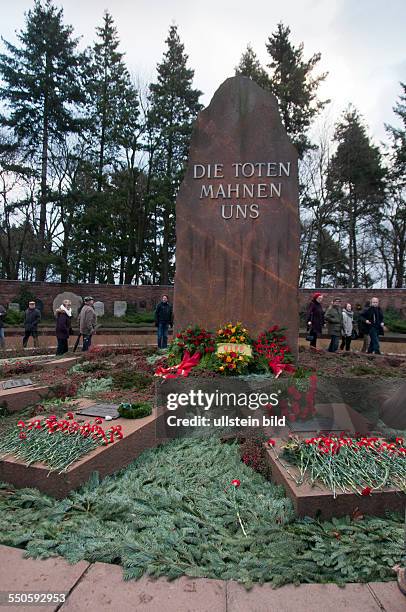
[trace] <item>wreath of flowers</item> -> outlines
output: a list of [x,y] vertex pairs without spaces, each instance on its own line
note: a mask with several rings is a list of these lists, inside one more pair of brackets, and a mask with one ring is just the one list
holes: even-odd
[[235,323],[229,322],[217,330],[216,339],[216,343],[224,343],[247,344],[252,344],[252,339],[250,338],[248,330],[243,326],[241,322]]
[[233,351],[227,351],[217,354],[217,371],[222,374],[229,375],[238,375],[243,373],[246,369],[252,358],[250,356],[246,355]]
[[215,349],[215,341],[213,333],[200,326],[196,325],[195,326],[186,328],[186,329],[178,333],[169,345],[169,362],[175,364],[181,361],[186,351],[190,353],[191,355],[197,352],[203,355],[206,353],[214,353]]

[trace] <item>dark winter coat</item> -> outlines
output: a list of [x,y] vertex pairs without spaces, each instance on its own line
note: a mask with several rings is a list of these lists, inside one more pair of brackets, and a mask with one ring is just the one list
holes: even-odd
[[307,313],[307,323],[311,322],[310,330],[315,332],[318,334],[322,334],[322,329],[325,323],[324,316],[324,312],[321,304],[313,299],[310,304]]
[[327,310],[325,314],[325,318],[327,322],[328,326],[328,332],[330,335],[341,336],[342,326],[343,322],[342,315],[342,310],[340,306],[330,306]]
[[366,324],[365,315],[366,313],[369,309],[369,307],[366,307],[359,313],[358,318],[358,326],[359,336],[362,337],[368,334],[369,328],[370,327]]
[[[382,324],[384,321],[383,313],[380,307],[375,307],[371,306],[366,309],[361,313],[361,317],[365,322],[366,328],[368,332],[373,327],[381,334],[383,334],[383,328]],[[366,321],[370,321],[370,324],[366,323]]]
[[25,312],[25,316],[24,327],[26,331],[36,332],[38,324],[41,320],[41,315],[40,311],[36,308],[32,309],[28,308]]
[[168,302],[161,302],[157,306],[155,312],[155,324],[157,325],[160,323],[166,323],[172,326],[173,324],[173,310],[172,305]]
[[61,340],[65,340],[68,339],[72,331],[71,328],[71,318],[66,312],[62,311],[57,311],[56,316],[56,337]]

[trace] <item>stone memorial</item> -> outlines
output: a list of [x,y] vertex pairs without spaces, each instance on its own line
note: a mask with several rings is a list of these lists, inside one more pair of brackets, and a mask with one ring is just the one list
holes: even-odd
[[8,304],[8,309],[12,311],[16,311],[18,312],[20,311],[20,307],[19,303],[16,303],[12,302]]
[[53,301],[53,312],[55,312],[62,304],[64,300],[70,300],[71,302],[72,313],[73,317],[77,317],[80,308],[82,304],[82,298],[74,293],[67,291],[68,292],[63,292],[57,295]]
[[121,317],[125,316],[127,309],[127,302],[125,301],[114,301],[114,307],[113,312],[115,317]]
[[105,312],[104,307],[104,303],[100,301],[95,301],[94,304],[94,309],[96,313],[97,316],[100,317],[104,316]]
[[287,327],[287,338],[293,354],[297,353],[299,315],[298,310],[299,226],[297,153],[282,125],[276,99],[247,77],[234,77],[226,80],[215,93],[209,106],[199,114],[192,137],[187,170],[176,202],[176,231],[177,239],[174,308],[176,330],[198,323],[213,330],[227,321],[242,321],[254,336],[275,324]]

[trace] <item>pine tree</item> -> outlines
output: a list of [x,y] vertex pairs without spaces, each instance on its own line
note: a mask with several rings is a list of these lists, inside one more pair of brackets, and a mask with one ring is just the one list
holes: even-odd
[[317,97],[317,91],[320,84],[325,80],[327,73],[314,77],[312,72],[322,58],[320,53],[315,54],[306,61],[303,57],[303,42],[296,48],[290,40],[290,28],[279,23],[275,32],[269,38],[266,47],[272,59],[269,67],[272,71],[270,82],[270,88],[278,100],[282,121],[288,134],[297,147],[300,157],[310,145],[306,132],[315,117],[329,101],[320,101]]
[[85,171],[87,190],[76,212],[76,224],[72,244],[79,244],[81,240],[85,240],[87,247],[86,253],[76,253],[76,259],[80,270],[90,282],[114,282],[115,265],[120,255],[121,249],[117,242],[115,228],[118,221],[117,217],[116,200],[111,183],[111,175],[119,167],[124,156],[124,150],[132,146],[138,126],[139,105],[137,92],[132,83],[124,59],[124,54],[118,50],[120,42],[112,16],[106,11],[103,17],[103,25],[96,28],[97,39],[89,53],[89,62],[86,81],[88,129],[91,152]]
[[270,85],[269,78],[264,68],[262,67],[256,54],[249,43],[246,50],[242,55],[239,63],[235,70],[236,75],[246,76],[250,78],[259,85],[265,89],[269,89]]
[[72,105],[82,102],[83,98],[79,80],[79,70],[80,60],[77,50],[77,40],[72,37],[72,27],[63,24],[63,10],[55,7],[50,0],[43,1],[35,0],[34,7],[26,15],[25,29],[18,33],[19,47],[3,40],[8,53],[0,55],[0,75],[5,83],[0,89],[0,99],[4,100],[9,113],[1,117],[1,124],[12,129],[20,142],[24,144],[28,153],[34,157],[39,166],[40,180],[38,239],[40,251],[38,259],[36,275],[37,280],[45,280],[48,255],[51,250],[50,238],[47,234],[47,204],[49,200],[48,178],[49,150],[53,141],[61,139],[66,133],[76,131],[80,125],[73,112]]
[[150,85],[150,97],[151,109],[149,117],[154,137],[152,145],[154,153],[154,161],[155,191],[153,195],[155,211],[155,222],[161,226],[160,271],[160,284],[167,284],[173,278],[172,265],[175,243],[175,199],[183,175],[193,123],[201,107],[199,103],[200,91],[192,88],[194,71],[187,67],[188,56],[186,55],[178,33],[177,26],[171,25],[166,42],[167,48],[162,61],[157,67],[158,76],[156,82]]
[[360,254],[358,250],[359,233],[361,229],[367,227],[370,222],[381,214],[380,209],[384,202],[384,184],[385,172],[382,164],[380,150],[371,143],[364,125],[359,114],[353,107],[349,107],[341,120],[337,125],[334,138],[337,144],[337,149],[331,160],[328,178],[328,186],[332,200],[338,204],[342,226],[348,237],[349,267],[348,287],[359,287],[359,260]]

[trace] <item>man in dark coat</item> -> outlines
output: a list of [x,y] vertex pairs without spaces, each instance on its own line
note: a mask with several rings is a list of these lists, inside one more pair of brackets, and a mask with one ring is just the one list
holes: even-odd
[[173,325],[173,309],[171,304],[169,303],[167,295],[163,295],[161,301],[157,306],[155,312],[155,325],[157,328],[157,334],[158,348],[167,348],[168,332],[168,327]]
[[323,295],[317,291],[313,296],[307,311],[307,323],[309,331],[308,334],[309,338],[311,338],[310,343],[310,347],[316,348],[317,340],[318,336],[321,336],[323,327],[325,322],[324,319],[324,312],[322,306]]
[[25,316],[24,325],[25,333],[23,339],[23,347],[26,348],[30,336],[33,336],[34,347],[38,348],[38,325],[41,319],[41,315],[40,310],[36,308],[35,301],[30,301],[27,309],[25,312]]
[[365,321],[370,339],[370,342],[367,353],[381,354],[380,352],[379,335],[383,335],[384,331],[384,320],[383,313],[379,305],[379,299],[375,297],[371,299],[371,305],[368,309],[364,310],[361,316]]

